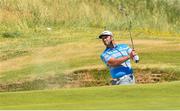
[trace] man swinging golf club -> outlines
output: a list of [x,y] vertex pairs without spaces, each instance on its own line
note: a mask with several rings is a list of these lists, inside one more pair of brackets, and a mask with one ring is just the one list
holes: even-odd
[[102,53],[100,57],[101,57],[102,61],[109,67],[111,76],[112,78],[112,85],[130,84],[134,84],[135,83],[135,79],[134,77],[132,67],[131,69],[130,59],[132,59],[136,62],[138,62],[138,56],[135,52],[135,51],[130,48],[127,44],[116,44],[113,38],[113,36],[112,32],[108,31],[103,31],[99,36],[100,39],[102,39],[102,41],[106,47],[106,48],[103,53]]

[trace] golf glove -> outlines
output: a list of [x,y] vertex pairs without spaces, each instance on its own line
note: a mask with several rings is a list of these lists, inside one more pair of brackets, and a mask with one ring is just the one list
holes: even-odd
[[134,62],[137,63],[139,62],[139,56],[137,55],[136,54],[133,58]]

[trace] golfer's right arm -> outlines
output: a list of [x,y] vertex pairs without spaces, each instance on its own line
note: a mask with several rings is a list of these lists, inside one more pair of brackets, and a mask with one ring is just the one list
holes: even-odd
[[131,56],[125,56],[123,57],[115,59],[117,58],[110,58],[108,62],[107,63],[108,65],[113,67],[121,65],[122,63],[131,58],[129,57]]

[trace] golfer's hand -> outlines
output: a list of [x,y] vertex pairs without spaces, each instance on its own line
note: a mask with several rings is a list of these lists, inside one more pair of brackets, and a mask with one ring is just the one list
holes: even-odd
[[134,59],[132,58],[136,55],[135,50],[132,50],[130,54],[131,59]]

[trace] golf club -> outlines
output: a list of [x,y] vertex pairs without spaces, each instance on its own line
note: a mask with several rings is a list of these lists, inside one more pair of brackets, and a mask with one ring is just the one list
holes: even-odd
[[[133,41],[131,32],[132,24],[131,20],[128,13],[127,12],[126,8],[122,5],[124,4],[120,4],[119,6],[119,10],[121,14],[126,16],[127,22],[128,23],[129,21],[129,25],[128,29],[130,40],[131,40],[132,50],[135,50],[134,46],[134,42]],[[133,59],[134,59],[135,63],[138,63],[139,61],[139,56],[137,55],[135,55]]]

